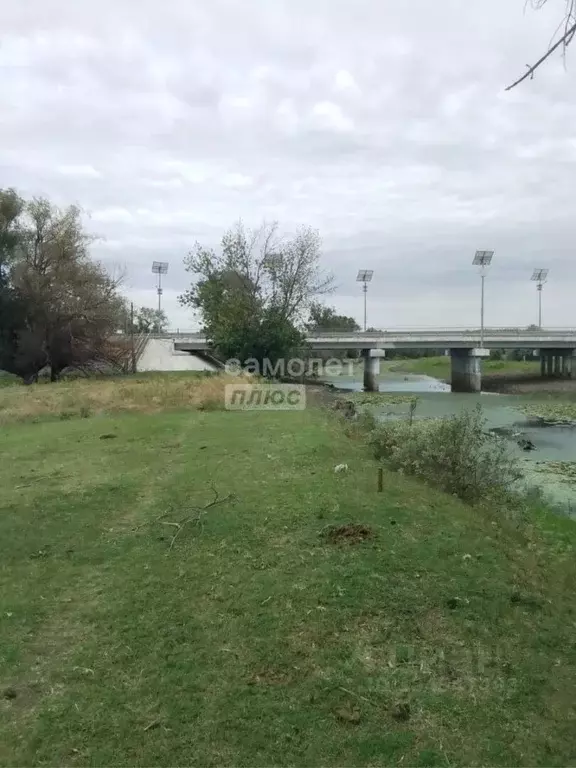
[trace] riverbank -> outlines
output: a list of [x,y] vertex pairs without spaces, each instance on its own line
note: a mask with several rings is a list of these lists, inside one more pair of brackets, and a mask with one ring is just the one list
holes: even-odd
[[483,375],[482,384],[483,391],[505,394],[529,395],[534,394],[566,396],[576,398],[576,379],[556,379],[544,378],[538,373],[527,373],[523,374],[505,373],[496,375],[488,373]]
[[[540,365],[538,361],[482,360],[482,391],[506,394],[543,394],[576,395],[576,379],[555,379],[543,378],[540,374]],[[450,358],[446,356],[436,357],[381,361],[381,372],[416,374],[426,375],[450,383]]]
[[[427,375],[449,381],[451,362],[449,356],[437,356],[435,357],[428,357],[405,359],[396,359],[381,361],[382,370],[388,370],[392,372],[403,372]],[[496,377],[535,375],[540,372],[539,361],[522,361],[492,360],[482,360],[482,370],[485,375]]]
[[282,765],[369,766],[564,765],[572,763],[576,742],[573,729],[576,658],[573,641],[576,525],[535,508],[522,523],[495,509],[471,508],[404,475],[383,471],[383,493],[378,492],[378,467],[361,438],[346,436],[340,422],[319,407],[295,412],[197,410],[205,402],[198,392],[186,407],[174,405],[173,384],[164,411],[158,382],[152,407],[134,385],[122,395],[123,413],[95,412],[35,423],[23,418],[4,426],[0,451],[0,482],[4,491],[0,530],[0,764],[6,765]]

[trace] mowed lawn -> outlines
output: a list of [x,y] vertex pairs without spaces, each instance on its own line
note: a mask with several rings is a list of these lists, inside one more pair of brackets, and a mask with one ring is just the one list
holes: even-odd
[[[563,766],[576,764],[576,696],[575,523],[543,514],[525,521],[471,508],[401,476],[385,473],[383,493],[377,493],[377,468],[360,440],[351,440],[332,416],[311,409],[299,413],[177,412],[134,413],[2,426],[0,441],[0,757],[1,765],[416,766],[524,765]],[[365,527],[341,541],[331,527],[354,523]],[[199,511],[218,495],[223,502]],[[333,472],[343,462],[349,471]]]

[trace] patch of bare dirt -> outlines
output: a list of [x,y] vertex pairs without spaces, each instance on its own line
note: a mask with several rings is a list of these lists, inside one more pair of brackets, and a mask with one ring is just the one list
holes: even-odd
[[324,537],[329,543],[336,544],[357,544],[375,537],[375,532],[368,526],[361,524],[347,524],[345,525],[331,527],[324,531]]
[[291,676],[280,670],[270,668],[262,670],[252,676],[248,680],[248,685],[284,685],[289,684],[292,680]]

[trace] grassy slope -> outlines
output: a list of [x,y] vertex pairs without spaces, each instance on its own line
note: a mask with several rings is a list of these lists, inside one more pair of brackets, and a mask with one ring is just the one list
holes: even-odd
[[[389,361],[389,370],[393,371],[428,375],[439,378],[450,379],[450,358],[445,356],[437,357],[421,358]],[[540,372],[539,362],[483,360],[482,365],[482,372],[487,375],[519,375],[536,374]]]
[[[0,764],[147,765],[567,765],[576,762],[575,694],[574,524],[552,517],[521,530],[398,475],[385,474],[385,493],[375,493],[376,470],[361,444],[344,437],[340,426],[318,413],[186,413],[135,414],[3,427],[0,448],[0,662]],[[210,482],[223,494],[233,492],[237,500],[208,510],[201,528],[186,528],[169,552],[170,526],[146,523],[172,507],[166,521],[177,520],[212,498]],[[355,546],[326,544],[320,534],[325,525],[351,521],[372,525],[378,537]],[[348,462],[349,472],[334,475],[333,466]]]
[[190,372],[173,372],[164,374],[152,373],[141,373],[135,376],[107,377],[61,381],[56,384],[42,383],[27,387],[13,384],[0,388],[0,426],[16,422],[52,420],[57,419],[86,418],[90,416],[128,412],[152,413],[186,407],[202,408],[209,410],[221,408],[224,401],[224,387],[228,384],[246,382],[246,378]]

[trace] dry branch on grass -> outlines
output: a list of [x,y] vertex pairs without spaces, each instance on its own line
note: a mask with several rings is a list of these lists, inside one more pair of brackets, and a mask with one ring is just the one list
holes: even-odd
[[[181,519],[176,521],[163,519],[169,515],[172,510],[167,510],[150,522],[144,523],[136,528],[136,531],[147,525],[151,525],[157,523],[175,528],[176,530],[170,541],[169,550],[173,550],[176,541],[186,526],[193,525],[199,526],[202,532],[203,527],[203,523],[202,519],[209,509],[227,502],[234,498],[233,494],[229,493],[225,496],[221,498],[217,489],[212,484],[211,487],[214,497],[212,501],[201,507],[195,506],[187,508],[187,514]],[[195,514],[188,514],[193,510]]]

